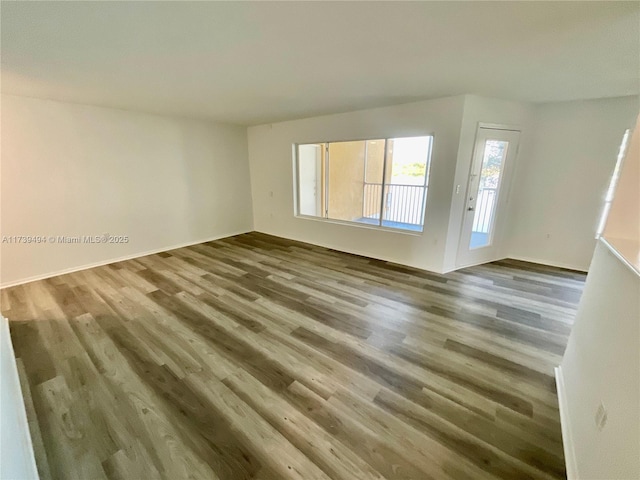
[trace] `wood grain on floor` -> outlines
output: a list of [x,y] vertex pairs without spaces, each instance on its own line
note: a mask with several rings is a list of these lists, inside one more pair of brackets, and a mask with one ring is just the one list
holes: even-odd
[[9,318],[41,479],[336,479],[563,478],[565,474],[553,367],[560,363],[585,279],[582,273],[508,260],[440,275],[253,232],[1,290],[2,314]]

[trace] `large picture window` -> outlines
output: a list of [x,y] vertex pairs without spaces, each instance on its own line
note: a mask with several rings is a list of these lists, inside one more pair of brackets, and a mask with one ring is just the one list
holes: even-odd
[[423,228],[428,185],[430,161],[433,140],[433,136],[421,136],[318,143],[296,145],[296,172],[297,200],[296,213],[301,216],[309,216],[375,226],[421,232]]

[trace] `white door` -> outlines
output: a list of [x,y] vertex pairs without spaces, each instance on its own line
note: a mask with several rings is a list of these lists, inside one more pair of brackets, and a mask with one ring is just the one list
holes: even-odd
[[519,131],[479,127],[468,184],[464,216],[457,258],[457,266],[465,266],[489,262],[499,259],[506,203],[512,167],[517,154],[519,135]]
[[307,145],[298,145],[298,171],[299,179],[298,183],[299,193],[299,215],[322,216],[321,201],[321,145],[309,144]]

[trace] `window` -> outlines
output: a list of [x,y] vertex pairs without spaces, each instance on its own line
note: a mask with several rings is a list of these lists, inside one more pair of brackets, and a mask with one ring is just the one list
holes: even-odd
[[629,139],[630,131],[628,128],[624,133],[612,175],[610,179],[609,186],[604,201],[604,203],[596,233],[596,239],[603,235],[609,213],[611,208],[623,161],[625,157]]
[[296,158],[297,215],[309,216],[375,226],[422,232],[423,227],[433,136],[428,136],[301,144],[297,145]]

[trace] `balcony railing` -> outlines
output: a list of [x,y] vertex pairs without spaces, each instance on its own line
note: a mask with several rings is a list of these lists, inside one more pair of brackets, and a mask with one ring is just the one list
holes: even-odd
[[480,188],[478,194],[475,210],[472,231],[479,233],[488,233],[491,226],[494,209],[496,198],[496,188]]
[[[426,191],[426,187],[419,185],[402,185],[386,184],[385,191],[383,222],[394,222],[413,225],[422,225],[424,202]],[[478,193],[472,231],[478,233],[489,233],[492,221],[496,198],[496,188],[481,188]],[[363,217],[370,219],[379,219],[382,185],[381,183],[364,183]]]
[[[421,225],[423,220],[424,201],[426,192],[426,187],[421,185],[408,185],[386,184],[384,187],[384,202],[383,221],[400,223],[414,225]],[[364,183],[364,191],[363,218],[379,219],[381,201],[382,183]]]

